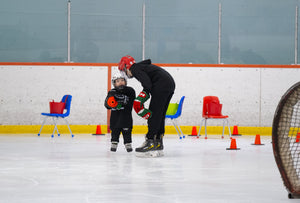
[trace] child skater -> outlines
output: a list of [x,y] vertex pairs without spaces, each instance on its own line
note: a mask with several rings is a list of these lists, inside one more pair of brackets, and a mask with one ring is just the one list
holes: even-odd
[[113,76],[112,81],[114,88],[109,91],[105,101],[105,106],[107,109],[111,109],[110,125],[111,133],[111,151],[116,152],[119,141],[120,133],[122,132],[125,147],[128,153],[132,151],[132,124],[133,126],[132,112],[133,102],[136,96],[133,88],[127,86],[127,82],[125,77],[119,73]]
[[[175,83],[173,78],[167,71],[160,67],[152,64],[150,59],[146,60],[136,63],[133,57],[128,55],[121,58],[118,68],[124,74],[129,78],[135,77],[141,84],[143,88],[142,92],[138,96],[134,101],[133,107],[137,114],[143,118],[148,120],[148,131],[146,135],[145,142],[139,147],[135,149],[137,156],[143,156],[147,157],[156,156],[163,156],[163,138],[165,131],[165,117],[168,106],[174,92],[175,88]],[[149,109],[144,108],[144,103],[151,97]]]

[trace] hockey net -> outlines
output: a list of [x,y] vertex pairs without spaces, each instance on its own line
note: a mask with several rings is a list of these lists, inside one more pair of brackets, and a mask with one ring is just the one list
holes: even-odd
[[272,138],[273,150],[276,162],[282,177],[284,184],[289,192],[289,197],[292,198],[300,195],[300,83],[297,83],[288,90],[279,103],[276,110],[273,122]]

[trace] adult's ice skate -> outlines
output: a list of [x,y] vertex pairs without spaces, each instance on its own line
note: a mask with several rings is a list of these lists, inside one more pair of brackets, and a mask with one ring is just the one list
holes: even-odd
[[137,158],[138,157],[146,157],[144,158],[151,157],[156,157],[163,156],[163,152],[161,146],[162,146],[161,143],[159,143],[151,139],[147,139],[146,137],[146,140],[142,145],[141,147],[135,149]]

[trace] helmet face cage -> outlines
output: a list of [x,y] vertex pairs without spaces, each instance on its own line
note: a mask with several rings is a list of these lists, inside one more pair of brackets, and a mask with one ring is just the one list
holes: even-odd
[[112,79],[112,83],[115,88],[116,88],[115,84],[116,80],[120,79],[124,79],[125,83],[125,86],[127,86],[127,81],[126,77],[123,76],[122,71],[121,73],[117,74],[114,75]]

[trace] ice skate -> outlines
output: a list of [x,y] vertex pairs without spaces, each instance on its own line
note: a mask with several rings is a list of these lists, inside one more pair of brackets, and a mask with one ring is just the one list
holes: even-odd
[[131,143],[127,143],[126,142],[125,147],[127,151],[128,152],[132,152],[133,151],[132,146],[132,144]]
[[146,139],[142,145],[141,147],[135,149],[136,153],[136,156],[139,157],[156,157],[157,152],[156,151],[155,149],[154,151],[154,140],[150,139],[147,139],[146,137]]
[[157,152],[156,155],[157,157],[164,156],[163,148],[164,150],[163,141],[163,135],[161,135],[157,138],[155,138],[154,143],[154,148],[156,149],[153,149]]
[[117,151],[118,143],[119,142],[113,142],[115,141],[111,142],[111,149],[109,149],[113,152],[116,152]]

